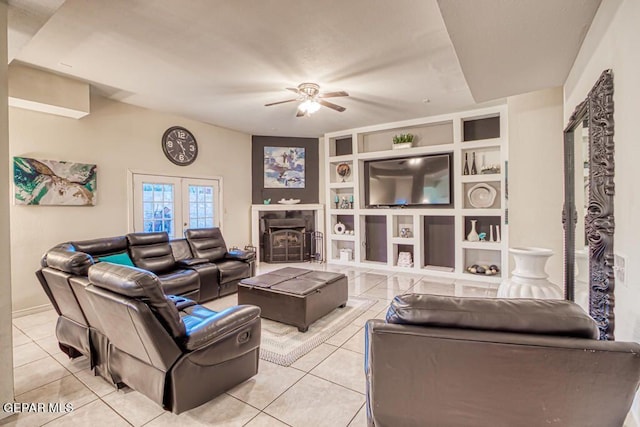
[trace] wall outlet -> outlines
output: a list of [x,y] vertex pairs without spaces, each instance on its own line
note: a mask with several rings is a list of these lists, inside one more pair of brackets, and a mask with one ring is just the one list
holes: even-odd
[[626,272],[627,256],[620,254],[614,254],[614,266],[613,268],[616,280],[616,283],[626,286],[627,281]]

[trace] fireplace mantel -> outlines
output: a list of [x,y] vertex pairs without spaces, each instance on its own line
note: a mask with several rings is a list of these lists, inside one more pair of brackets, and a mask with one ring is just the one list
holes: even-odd
[[[251,243],[256,249],[256,262],[259,263],[260,257],[260,232],[259,225],[260,215],[262,212],[285,211],[314,211],[315,222],[314,226],[315,230],[324,232],[325,226],[324,205],[320,204],[271,204],[267,205],[263,204],[255,204],[251,206]],[[323,254],[325,252],[323,247]]]

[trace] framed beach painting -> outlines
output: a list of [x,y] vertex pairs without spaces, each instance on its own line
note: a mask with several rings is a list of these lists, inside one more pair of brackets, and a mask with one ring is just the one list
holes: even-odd
[[305,188],[305,148],[299,147],[274,147],[264,146],[264,188]]
[[49,205],[72,206],[92,206],[96,204],[96,165],[63,161],[41,160],[23,157],[13,157],[15,195],[14,200],[17,205]]

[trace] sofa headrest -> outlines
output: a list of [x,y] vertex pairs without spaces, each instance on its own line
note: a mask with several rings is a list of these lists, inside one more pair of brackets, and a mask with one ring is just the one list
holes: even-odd
[[119,236],[115,237],[79,241],[70,242],[76,250],[87,253],[93,256],[97,256],[113,254],[125,251],[127,250],[127,240],[125,236]]
[[223,259],[227,253],[227,247],[219,228],[215,227],[216,228],[189,229],[184,232],[194,257],[207,259],[212,262],[213,262]]
[[138,268],[119,265],[106,262],[102,262],[95,265],[89,272],[89,279],[95,286],[109,290],[122,295],[134,298],[147,298],[152,301],[164,299],[159,280],[156,275],[148,271]]
[[131,233],[126,235],[126,239],[128,240],[129,244],[133,246],[140,245],[148,245],[162,243],[169,243],[169,237],[167,232],[152,232],[150,233]]
[[596,339],[600,336],[595,321],[584,312],[581,307],[571,301],[522,299],[498,299],[442,296],[423,294],[407,294],[394,297],[387,314],[387,323],[405,324],[438,327],[534,334]]
[[190,229],[185,231],[185,235],[187,239],[222,239],[222,237],[220,229],[216,227],[212,228]]
[[57,245],[45,252],[41,258],[40,263],[40,267],[44,268],[48,266],[47,261],[47,256],[49,252],[55,249],[59,249],[65,251],[75,252],[75,249],[71,243],[63,243]]
[[52,249],[47,252],[43,258],[44,266],[63,271],[74,275],[87,276],[88,270],[94,263],[93,257],[85,253],[75,251],[67,247],[60,246]]
[[186,329],[180,318],[178,311],[173,303],[167,299],[162,290],[160,282],[156,275],[148,271],[137,268],[103,262],[95,265],[89,269],[89,281],[95,286],[121,295],[140,300],[149,305],[151,309],[159,320],[175,339],[185,337]]

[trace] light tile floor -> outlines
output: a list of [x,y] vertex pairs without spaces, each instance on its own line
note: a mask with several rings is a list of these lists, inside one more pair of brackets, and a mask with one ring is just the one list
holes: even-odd
[[[93,376],[85,357],[70,360],[59,350],[55,336],[55,323],[57,316],[53,310],[18,318],[13,320],[15,389],[17,402],[72,403],[74,410],[69,413],[22,413],[0,420],[0,425],[19,426],[120,426],[241,426],[254,427],[301,426],[362,427],[366,425],[363,363],[364,343],[363,327],[367,319],[384,318],[389,302],[398,294],[411,292],[466,296],[495,297],[497,286],[465,281],[455,281],[440,278],[332,265],[309,263],[289,266],[344,272],[349,278],[349,295],[362,295],[378,300],[374,306],[338,333],[289,367],[284,367],[260,360],[259,374],[205,404],[177,416],[164,410],[141,394],[130,389],[116,390],[100,378]],[[204,304],[216,311],[236,304],[238,296],[232,295]],[[259,274],[285,266],[261,264]]]

